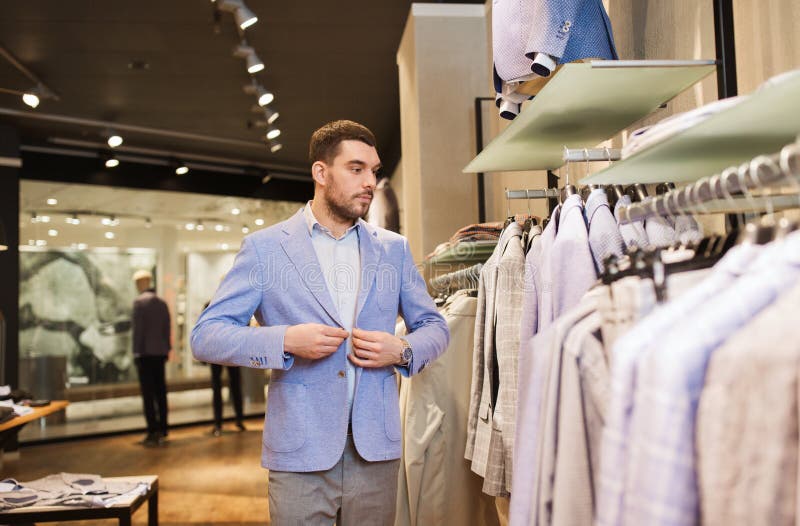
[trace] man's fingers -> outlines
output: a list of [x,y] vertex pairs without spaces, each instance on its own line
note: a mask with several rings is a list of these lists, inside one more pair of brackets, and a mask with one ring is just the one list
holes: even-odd
[[374,359],[377,357],[377,353],[366,349],[354,347],[353,352],[359,357],[365,359]]
[[355,364],[363,368],[373,368],[380,366],[375,362],[358,358],[355,354],[348,354],[348,358]]
[[356,337],[353,337],[353,346],[359,348],[377,352],[380,350],[380,345],[376,343]]
[[372,342],[378,342],[381,334],[379,331],[368,331],[360,329],[354,328],[353,333],[354,337],[364,340]]
[[331,337],[346,338],[349,336],[349,333],[345,330],[339,327],[323,326],[324,327],[322,331],[323,335]]
[[338,347],[344,340],[344,338],[328,337],[324,337],[320,340],[319,344],[325,346],[333,346]]

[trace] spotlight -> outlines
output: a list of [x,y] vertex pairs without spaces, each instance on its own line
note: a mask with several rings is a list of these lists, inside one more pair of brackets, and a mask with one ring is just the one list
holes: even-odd
[[48,235],[51,237],[55,237],[58,236],[58,230],[54,229],[49,229],[48,231]]
[[280,136],[281,132],[278,128],[270,126],[267,131],[266,135],[267,139],[272,140]]
[[111,148],[115,148],[119,146],[123,143],[123,138],[114,131],[110,129],[106,129],[103,135],[106,138],[108,146]]
[[115,234],[113,232],[107,231],[109,232],[105,232],[104,237],[107,239],[111,240],[115,238]]
[[178,175],[184,175],[188,173],[190,169],[184,164],[182,164],[175,169],[175,173]]
[[255,221],[254,221],[257,226],[263,226],[264,224],[264,220],[261,218],[257,218],[259,219],[255,219]]
[[113,227],[118,225],[119,221],[114,215],[107,217],[103,217],[101,220],[101,224],[105,226]]
[[273,124],[278,118],[279,116],[279,112],[269,109],[265,109],[265,113],[266,121],[269,125]]
[[243,91],[248,94],[257,96],[258,104],[260,108],[271,103],[274,99],[274,94],[267,90],[254,79],[253,79],[251,84],[247,84],[243,86]]
[[113,168],[119,165],[119,161],[113,153],[101,152],[98,156],[103,160],[105,167],[109,168]]
[[196,226],[196,230],[199,231],[204,231],[204,226],[202,222],[203,221],[198,221],[197,225]]
[[48,198],[46,201],[47,204],[51,206],[54,206],[58,204],[58,203],[57,199],[53,198]]
[[66,222],[69,224],[73,225],[77,225],[81,224],[81,220],[79,218],[77,214],[74,214],[70,217],[66,218]]
[[241,230],[243,234],[248,234],[250,230],[246,225],[244,225]]
[[241,212],[242,211],[238,208],[234,208],[231,210],[231,214],[234,215],[239,215]]
[[281,150],[283,145],[277,142],[272,142],[270,145],[270,149],[271,153],[275,153]]
[[26,92],[22,95],[22,99],[24,103],[32,108],[36,108],[39,105],[40,101],[39,97],[31,91]]
[[218,232],[222,232],[224,229],[223,225],[219,224],[217,224],[216,226],[215,224],[214,230]]
[[195,230],[196,226],[194,223],[187,223],[185,226],[186,230],[191,231]]
[[223,0],[218,3],[220,10],[233,13],[236,23],[240,29],[244,30],[257,22],[258,20],[257,16],[244,4],[242,0]]
[[22,99],[25,104],[32,108],[36,108],[43,99],[50,99],[59,100],[59,97],[45,86],[40,83],[30,89],[23,92]]
[[233,54],[240,58],[245,58],[248,73],[254,74],[263,70],[264,66],[263,62],[257,57],[253,48],[243,44],[236,47]]

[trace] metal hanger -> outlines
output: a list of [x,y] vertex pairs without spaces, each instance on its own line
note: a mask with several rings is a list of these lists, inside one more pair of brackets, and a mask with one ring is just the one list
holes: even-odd
[[[796,158],[800,150],[798,143],[793,143],[782,148],[779,157],[779,164],[782,174],[787,182],[792,186],[794,192],[798,197],[798,207],[800,207],[800,181],[797,174],[792,169],[790,162],[792,155]],[[798,223],[783,216],[779,222],[776,235],[776,239],[783,239],[792,232],[798,229]]]

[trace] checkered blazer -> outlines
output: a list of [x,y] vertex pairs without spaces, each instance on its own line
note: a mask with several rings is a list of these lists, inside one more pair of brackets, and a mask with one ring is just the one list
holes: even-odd
[[[465,457],[472,462],[471,467],[474,472],[484,477],[483,491],[489,495],[506,496],[510,495],[517,398],[517,364],[519,349],[519,330],[522,308],[525,256],[521,243],[521,227],[513,222],[503,234],[494,253],[484,266],[481,273],[475,331],[475,344],[473,356],[473,373],[467,442]],[[499,384],[494,386],[495,366]]]

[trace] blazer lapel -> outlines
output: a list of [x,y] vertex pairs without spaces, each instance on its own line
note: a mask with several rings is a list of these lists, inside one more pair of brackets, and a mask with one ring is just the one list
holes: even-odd
[[381,257],[381,245],[377,238],[377,231],[362,219],[359,219],[358,222],[361,228],[361,235],[359,235],[360,262],[361,264],[361,276],[357,301],[355,321],[357,320],[365,303],[370,290],[371,290],[375,281]]
[[283,230],[286,235],[281,241],[282,248],[294,265],[298,273],[308,289],[322,307],[339,326],[343,326],[341,319],[329,293],[327,285],[308,231],[302,209],[286,222]]

